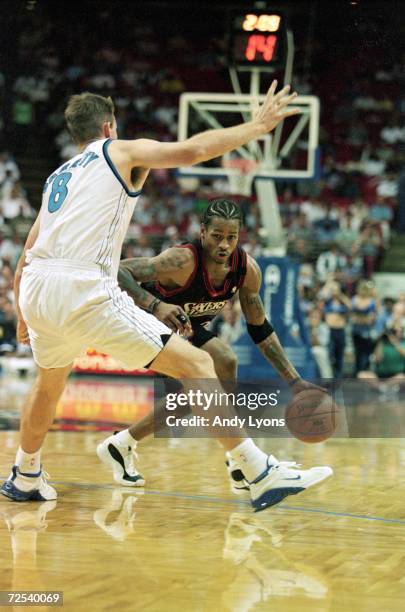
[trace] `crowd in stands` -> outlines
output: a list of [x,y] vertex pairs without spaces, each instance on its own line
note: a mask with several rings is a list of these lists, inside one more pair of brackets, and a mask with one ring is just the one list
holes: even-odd
[[[404,295],[381,302],[370,283],[390,242],[391,233],[398,230],[398,187],[405,158],[405,55],[388,56],[377,69],[371,49],[348,47],[345,52],[327,61],[327,41],[319,40],[316,57],[309,71],[297,65],[296,86],[300,93],[318,95],[322,102],[321,135],[321,179],[308,182],[277,184],[288,255],[301,264],[299,295],[306,315],[321,373],[337,377],[369,370],[370,362],[377,363],[390,343],[398,348],[402,341],[399,330],[405,315]],[[112,96],[116,107],[119,134],[126,138],[145,136],[169,141],[176,138],[178,98],[182,91],[229,91],[224,40],[217,36],[195,35],[192,39],[180,30],[157,36],[152,19],[139,22],[117,36],[109,27],[112,9],[104,9],[95,17],[94,27],[106,33],[102,40],[90,37],[86,46],[79,43],[89,24],[60,32],[60,40],[53,37],[51,24],[39,28],[34,15],[21,33],[15,49],[15,68],[8,99],[2,104],[0,170],[0,331],[0,351],[16,350],[12,292],[13,272],[39,202],[32,202],[24,187],[16,161],[31,151],[45,149],[54,166],[77,153],[64,124],[63,109],[70,94],[87,90]],[[125,242],[123,256],[151,255],[199,234],[200,214],[211,197],[224,187],[217,182],[195,181],[192,190],[169,170],[154,171],[146,184]],[[266,237],[260,225],[260,213],[255,197],[236,196],[243,210],[244,225],[240,241],[253,258],[268,254]],[[223,328],[231,335],[229,322],[239,318],[226,314]],[[354,355],[349,366],[344,359],[348,349]],[[386,345],[377,340],[390,329]],[[81,49],[75,56],[66,53],[66,48]],[[356,62],[349,61],[350,53],[356,53]]]

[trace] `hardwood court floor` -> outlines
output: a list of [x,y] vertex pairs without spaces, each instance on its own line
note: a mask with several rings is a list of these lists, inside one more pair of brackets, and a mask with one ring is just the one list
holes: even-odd
[[[372,440],[333,440],[321,445],[305,445],[295,440],[266,440],[263,445],[281,459],[294,459],[306,466],[328,464],[335,468],[335,477],[270,509],[254,515],[246,501],[236,498],[229,492],[221,449],[212,440],[149,440],[140,445],[140,467],[147,480],[144,494],[112,485],[108,470],[99,464],[94,449],[103,432],[50,432],[43,459],[60,496],[56,502],[15,504],[0,495],[0,590],[64,590],[64,610],[141,610],[161,612],[251,611],[339,611],[402,610],[405,596],[405,445],[400,439]],[[17,433],[3,430],[0,434],[0,476],[5,477],[14,456]]]

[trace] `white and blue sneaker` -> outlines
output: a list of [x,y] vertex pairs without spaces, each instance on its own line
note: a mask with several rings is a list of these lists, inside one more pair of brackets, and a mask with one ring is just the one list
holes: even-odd
[[300,466],[294,462],[285,461],[279,462],[274,456],[270,455],[267,460],[267,467],[254,481],[250,482],[250,486],[251,502],[253,509],[257,512],[281,502],[285,497],[299,493],[312,486],[321,482],[333,474],[333,469],[327,466],[315,467],[305,470],[296,469]]
[[121,485],[129,487],[141,487],[145,485],[145,480],[135,467],[135,462],[138,458],[132,446],[125,445],[119,442],[115,437],[116,431],[113,435],[108,437],[97,446],[97,454],[100,460],[106,465],[112,469],[114,481]]
[[226,454],[226,463],[228,474],[229,475],[231,492],[237,495],[242,496],[249,498],[250,494],[250,486],[243,473],[240,469],[238,465],[232,457],[228,451]]
[[29,501],[37,501],[39,502],[57,500],[57,494],[54,488],[47,483],[46,479],[50,476],[41,469],[38,473],[33,474],[29,473],[22,473],[18,466],[13,466],[12,471],[7,481],[1,487],[0,492],[7,497],[14,501],[22,502]]

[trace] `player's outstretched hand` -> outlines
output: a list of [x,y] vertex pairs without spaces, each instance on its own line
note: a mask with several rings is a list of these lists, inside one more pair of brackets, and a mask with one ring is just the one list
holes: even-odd
[[16,336],[17,340],[18,343],[30,345],[30,341],[27,327],[25,323],[22,319],[18,319],[17,324]]
[[289,117],[300,113],[300,109],[292,107],[288,108],[288,106],[297,96],[297,92],[290,93],[290,85],[287,85],[276,94],[277,81],[273,80],[263,103],[257,110],[254,115],[254,121],[259,123],[262,127],[264,133],[272,131],[280,122]]
[[154,310],[154,316],[174,331],[177,332],[186,337],[190,337],[193,333],[190,321],[184,310],[180,306],[166,303],[161,301]]

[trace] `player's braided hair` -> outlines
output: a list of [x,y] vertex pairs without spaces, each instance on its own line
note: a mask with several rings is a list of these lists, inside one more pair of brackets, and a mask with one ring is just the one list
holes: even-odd
[[219,198],[211,201],[208,206],[204,212],[201,221],[207,228],[211,221],[214,217],[218,217],[229,220],[238,220],[242,225],[242,215],[241,211],[239,207],[234,201],[223,198]]

